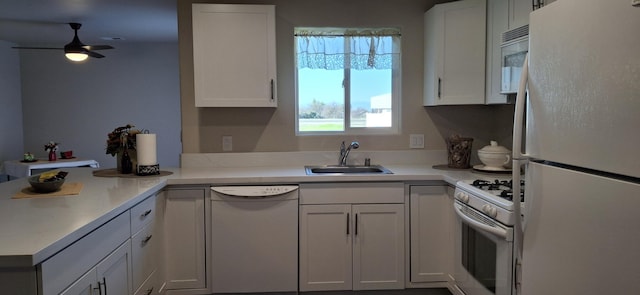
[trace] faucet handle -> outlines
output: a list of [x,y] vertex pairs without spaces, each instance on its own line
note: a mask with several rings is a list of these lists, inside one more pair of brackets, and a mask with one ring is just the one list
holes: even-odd
[[344,154],[345,150],[346,150],[345,141],[342,141],[340,148],[340,153],[341,155]]

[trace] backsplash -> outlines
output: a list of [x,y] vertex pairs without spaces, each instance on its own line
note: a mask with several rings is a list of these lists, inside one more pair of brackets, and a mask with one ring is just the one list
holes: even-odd
[[[338,164],[339,151],[330,151],[307,152],[263,152],[241,153],[183,153],[181,156],[181,168],[187,168],[206,167],[211,168],[234,167],[260,167],[269,166],[273,167],[284,166],[327,165],[334,165]],[[365,158],[370,158],[373,165],[378,164],[382,165],[391,164],[418,165],[434,165],[447,163],[447,154],[446,150],[427,150],[387,151],[365,151],[355,150],[350,153],[348,160],[348,165],[363,165]]]

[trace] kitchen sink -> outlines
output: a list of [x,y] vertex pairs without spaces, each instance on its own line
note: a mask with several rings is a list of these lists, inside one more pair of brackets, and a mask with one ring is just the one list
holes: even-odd
[[305,166],[305,171],[307,175],[332,175],[355,174],[392,174],[394,173],[384,167],[379,165],[363,166],[351,166],[329,165],[323,166]]

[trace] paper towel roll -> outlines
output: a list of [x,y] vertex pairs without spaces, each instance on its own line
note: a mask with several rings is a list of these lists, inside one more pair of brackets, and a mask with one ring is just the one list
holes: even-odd
[[156,147],[156,134],[136,134],[137,161],[138,165],[153,165],[157,164]]

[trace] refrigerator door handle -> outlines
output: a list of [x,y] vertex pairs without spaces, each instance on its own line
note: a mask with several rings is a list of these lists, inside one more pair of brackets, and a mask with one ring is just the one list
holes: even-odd
[[524,233],[524,227],[522,219],[521,200],[520,198],[515,196],[521,196],[522,191],[521,180],[521,174],[522,166],[524,166],[530,161],[527,159],[514,159],[512,163],[512,176],[513,206],[513,211],[515,216],[514,229],[514,247],[515,251],[514,255],[517,261],[522,261]]
[[[526,98],[526,92],[528,77],[528,52],[525,57],[520,78],[520,80],[516,98],[514,115],[513,138],[513,143],[512,147],[513,155],[512,159],[521,159],[527,156],[525,152],[524,154],[522,148],[522,143],[524,124],[524,119],[526,108],[525,102]],[[512,170],[516,172],[516,169]]]

